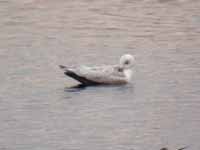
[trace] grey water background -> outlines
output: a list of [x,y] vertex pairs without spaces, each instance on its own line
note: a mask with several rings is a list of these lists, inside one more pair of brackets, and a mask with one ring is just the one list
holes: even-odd
[[[72,0],[0,0],[0,150],[148,150],[158,150],[162,147],[168,147],[173,150],[189,145],[188,150],[200,150],[200,1],[194,0]],[[77,65],[84,64],[92,66],[104,64],[117,64],[120,56],[126,52],[136,56],[135,74],[131,84],[125,86],[91,87],[76,90],[67,88],[77,84],[77,82],[65,76],[57,65]]]

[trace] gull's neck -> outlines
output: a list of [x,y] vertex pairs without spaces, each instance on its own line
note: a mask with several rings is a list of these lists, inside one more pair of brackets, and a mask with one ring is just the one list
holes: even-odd
[[132,70],[130,69],[125,69],[124,72],[127,82],[130,82],[132,77]]

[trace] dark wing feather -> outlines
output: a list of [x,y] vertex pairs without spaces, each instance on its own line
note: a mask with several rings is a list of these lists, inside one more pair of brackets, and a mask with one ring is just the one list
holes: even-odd
[[97,85],[98,83],[87,79],[78,75],[72,71],[68,70],[63,73],[70,77],[76,80],[85,85]]

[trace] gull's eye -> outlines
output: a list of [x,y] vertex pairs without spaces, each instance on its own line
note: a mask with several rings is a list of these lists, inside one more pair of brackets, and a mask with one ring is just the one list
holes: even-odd
[[120,72],[123,72],[123,69],[122,68],[118,68],[119,73]]
[[127,65],[129,64],[129,61],[127,60],[123,63]]

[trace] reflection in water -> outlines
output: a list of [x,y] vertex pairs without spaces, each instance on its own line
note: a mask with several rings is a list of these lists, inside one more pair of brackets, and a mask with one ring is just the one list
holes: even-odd
[[[176,150],[183,150],[189,148],[189,146],[187,146],[183,147]],[[159,150],[168,150],[168,148],[166,147],[164,147]]]
[[87,86],[83,84],[79,84],[74,86],[69,87],[65,87],[64,90],[64,91],[69,92],[77,92],[81,90],[84,90]]
[[129,91],[133,92],[134,86],[134,84],[130,84],[116,85],[100,85],[102,84],[94,85],[90,85],[79,84],[69,87],[65,87],[64,90],[66,92],[79,92],[83,90],[86,90],[88,87],[91,91],[91,89],[102,88],[106,90],[108,90],[110,87],[110,89],[114,89],[119,92],[123,92],[128,90]]

